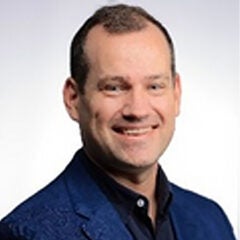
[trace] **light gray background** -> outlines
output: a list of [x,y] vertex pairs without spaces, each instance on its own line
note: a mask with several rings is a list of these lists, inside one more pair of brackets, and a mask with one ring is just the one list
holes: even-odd
[[[45,185],[57,175],[66,166],[73,154],[81,145],[78,126],[69,120],[62,103],[62,88],[64,81],[69,76],[69,45],[73,35],[86,18],[97,8],[107,3],[116,3],[120,1],[103,1],[91,0],[87,1],[73,0],[66,1],[48,0],[35,1],[31,0],[0,0],[0,111],[0,218],[8,213],[13,207]],[[154,1],[121,1],[122,2],[137,4],[144,7],[167,26],[175,41],[177,58],[177,68],[182,78],[183,91],[182,112],[177,122],[177,129],[173,142],[160,161],[170,180],[184,187],[198,192],[215,200],[222,206],[229,217],[236,234],[240,228],[238,216],[240,215],[239,205],[239,144],[239,8],[237,0],[213,0],[207,1],[185,0],[164,0]]]

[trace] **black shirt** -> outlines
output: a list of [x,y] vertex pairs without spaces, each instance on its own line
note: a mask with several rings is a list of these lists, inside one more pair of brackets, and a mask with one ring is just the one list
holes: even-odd
[[159,165],[158,171],[156,189],[156,197],[158,206],[156,224],[154,229],[152,222],[148,214],[148,201],[146,197],[127,188],[121,185],[99,168],[99,167],[89,160],[84,162],[85,165],[90,174],[94,179],[106,196],[115,208],[120,216],[123,222],[135,240],[174,240],[176,239],[168,210],[172,200],[172,196],[169,184],[167,179],[163,171]]

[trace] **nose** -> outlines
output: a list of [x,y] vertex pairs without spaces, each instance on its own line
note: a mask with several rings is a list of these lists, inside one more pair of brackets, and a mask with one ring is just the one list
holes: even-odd
[[124,101],[124,105],[122,110],[122,114],[125,119],[130,121],[141,120],[147,118],[149,115],[151,107],[149,97],[142,89],[132,89],[127,95]]

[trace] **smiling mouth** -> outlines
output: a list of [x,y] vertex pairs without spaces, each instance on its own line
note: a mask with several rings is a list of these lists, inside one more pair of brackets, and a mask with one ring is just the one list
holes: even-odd
[[117,133],[129,136],[138,136],[145,135],[152,131],[153,129],[157,128],[157,124],[156,126],[139,127],[117,127],[113,129],[117,132]]

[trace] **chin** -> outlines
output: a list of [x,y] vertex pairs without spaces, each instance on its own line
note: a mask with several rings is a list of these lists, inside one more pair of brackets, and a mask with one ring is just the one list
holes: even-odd
[[[127,157],[126,156],[123,158],[118,158],[118,161],[117,159],[114,165],[116,165],[115,166],[129,171],[133,171],[133,172],[150,168],[156,164],[157,162],[157,158],[151,158],[147,157],[143,158],[144,157],[139,158],[140,154],[137,155],[139,156],[131,156],[131,155]],[[117,161],[118,163],[118,164],[116,163]]]

